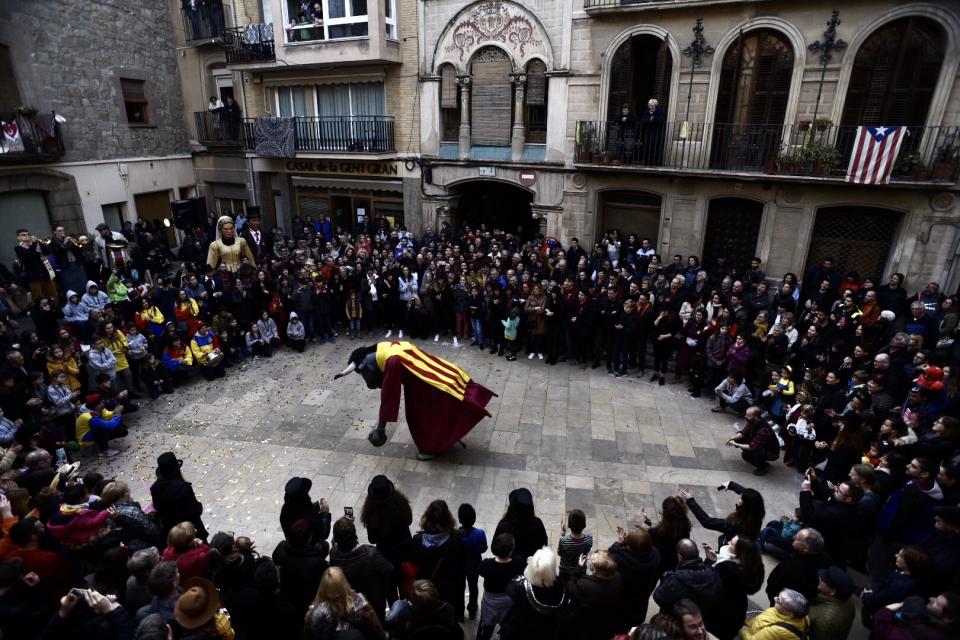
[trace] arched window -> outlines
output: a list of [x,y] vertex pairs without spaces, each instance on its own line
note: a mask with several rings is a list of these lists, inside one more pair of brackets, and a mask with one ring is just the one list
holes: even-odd
[[616,120],[620,117],[622,106],[628,103],[633,113],[640,113],[646,106],[648,100],[654,98],[658,100],[660,108],[667,110],[670,90],[670,82],[672,71],[672,57],[666,41],[653,35],[643,34],[631,37],[622,44],[613,55],[610,65],[610,77],[607,106],[607,120]]
[[473,56],[470,66],[472,79],[471,88],[471,139],[473,145],[500,146],[509,146],[511,141],[513,85],[511,81],[512,63],[506,52],[496,47],[487,46],[481,49]]
[[777,154],[781,142],[794,65],[794,51],[782,33],[765,28],[740,33],[736,41],[726,50],[722,63],[714,120],[711,160],[713,168],[735,170],[755,170],[764,165],[766,159]]
[[541,144],[546,143],[547,115],[547,87],[546,64],[537,58],[527,63],[526,72],[525,105],[524,122],[526,129],[525,139],[526,143]]
[[945,36],[942,28],[933,20],[922,17],[907,17],[886,24],[871,34],[856,53],[845,99],[841,123],[845,125],[924,125],[944,58]]
[[762,29],[740,33],[738,38],[724,53],[714,122],[723,124],[780,125],[784,123],[794,64],[794,52],[783,34],[773,30]]
[[445,64],[441,67],[440,74],[441,79],[440,94],[441,126],[441,142],[457,142],[459,137],[460,115],[460,94],[454,66],[450,64]]

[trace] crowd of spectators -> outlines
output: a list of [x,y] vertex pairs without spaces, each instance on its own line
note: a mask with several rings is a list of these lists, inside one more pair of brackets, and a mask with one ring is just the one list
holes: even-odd
[[[184,240],[176,255],[162,240],[165,230],[142,221],[115,232],[103,223],[87,242],[57,228],[48,243],[21,229],[14,270],[0,269],[0,342],[6,361],[0,372],[1,501],[0,627],[5,637],[167,637],[240,637],[420,637],[425,626],[441,637],[458,637],[460,620],[479,617],[479,637],[656,638],[843,638],[851,630],[859,597],[861,620],[876,638],[953,638],[958,632],[960,556],[960,433],[952,368],[960,357],[956,303],[933,282],[911,295],[900,273],[882,285],[824,260],[803,277],[767,278],[759,258],[741,270],[720,257],[703,266],[695,255],[662,262],[649,241],[611,231],[588,252],[573,238],[566,248],[552,239],[525,240],[496,230],[444,227],[419,239],[377,217],[352,236],[326,220],[295,220],[292,236],[244,216],[215,218]],[[371,545],[364,545],[351,517],[332,522],[324,502],[311,502],[309,479],[291,479],[280,516],[285,539],[269,557],[260,557],[249,539],[221,532],[210,537],[201,520],[202,510],[172,453],[160,457],[147,514],[123,482],[76,472],[84,450],[114,456],[142,396],[156,398],[201,378],[214,379],[249,360],[376,333],[376,338],[425,339],[514,359],[523,354],[537,366],[605,367],[612,378],[644,377],[659,385],[686,384],[691,396],[713,395],[714,410],[743,417],[730,442],[760,477],[782,459],[803,478],[794,513],[768,520],[762,488],[722,485],[739,496],[729,516],[713,517],[685,490],[664,501],[655,521],[626,525],[607,550],[596,550],[583,513],[571,511],[555,554],[527,490],[516,490],[489,547],[468,504],[454,516],[443,499],[429,504],[413,536],[410,504],[387,478],[374,478],[360,518]],[[691,541],[689,515],[719,535],[716,548]],[[764,586],[770,608],[748,617],[748,598]],[[780,561],[765,577],[763,553]],[[644,624],[651,595],[660,612]]]

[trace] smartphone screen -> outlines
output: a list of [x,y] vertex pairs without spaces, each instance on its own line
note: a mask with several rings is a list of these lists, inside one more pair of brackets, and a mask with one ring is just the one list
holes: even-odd
[[354,518],[354,512],[353,507],[349,506],[345,506],[344,509],[344,513],[345,517],[352,519]]

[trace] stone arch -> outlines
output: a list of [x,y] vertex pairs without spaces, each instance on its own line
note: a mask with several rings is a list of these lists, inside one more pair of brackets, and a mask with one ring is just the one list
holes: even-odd
[[605,120],[607,115],[610,83],[610,65],[615,53],[626,41],[635,36],[642,35],[651,35],[665,41],[669,48],[672,59],[672,66],[667,114],[666,118],[669,123],[676,120],[677,102],[682,56],[678,41],[665,29],[656,25],[638,25],[625,30],[612,40],[610,44],[602,54],[601,67],[601,78],[598,120]]
[[448,24],[435,46],[431,70],[436,75],[443,63],[452,63],[459,73],[466,73],[469,61],[476,51],[486,46],[497,46],[507,51],[516,72],[521,71],[532,58],[540,58],[546,64],[548,71],[554,69],[552,48],[547,32],[534,14],[515,2],[501,0],[477,2],[460,11]]
[[764,16],[746,20],[728,31],[716,46],[716,52],[712,59],[711,73],[708,88],[705,121],[712,122],[716,109],[724,57],[728,49],[737,39],[741,30],[745,32],[766,28],[781,32],[794,50],[794,65],[784,121],[785,124],[792,124],[796,118],[801,87],[806,61],[806,46],[803,35],[792,23],[777,17]]
[[83,234],[87,233],[84,220],[81,200],[74,177],[69,174],[48,169],[36,169],[14,173],[7,173],[0,175],[0,194],[18,191],[40,191],[44,193],[51,224],[62,224],[68,232]]
[[831,116],[833,122],[840,122],[844,107],[853,69],[853,65],[857,52],[874,32],[888,23],[901,18],[913,16],[926,17],[938,22],[946,34],[947,39],[945,55],[935,91],[928,110],[925,126],[935,126],[941,124],[960,64],[960,21],[956,13],[928,3],[911,3],[891,9],[883,13],[857,31],[850,43],[840,71],[835,93],[836,97]]

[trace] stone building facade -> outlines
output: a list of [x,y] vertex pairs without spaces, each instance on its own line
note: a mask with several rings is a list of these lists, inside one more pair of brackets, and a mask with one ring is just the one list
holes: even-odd
[[[486,1],[433,0],[421,3],[421,149],[432,180],[424,185],[423,218],[425,226],[484,222],[592,245],[612,229],[651,238],[661,255],[695,255],[711,259],[723,254],[741,264],[759,255],[769,277],[804,272],[828,256],[847,268],[876,278],[902,271],[912,286],[939,279],[952,291],[960,284],[954,257],[960,245],[957,184],[960,155],[960,13],[955,3],[878,1],[857,3],[759,1],[750,3],[628,0]],[[901,125],[905,132],[889,185],[851,184],[845,176],[860,126]],[[544,106],[530,104],[531,59],[545,63]],[[504,124],[499,137],[487,135],[492,114]],[[660,102],[648,126],[644,119],[649,97]],[[477,92],[477,79],[504,89]],[[832,34],[824,33],[835,9],[840,10]],[[543,121],[547,131],[534,131],[531,124]]]
[[[307,15],[295,0],[235,0],[225,3],[225,32],[221,38],[196,38],[190,19],[183,19],[177,36],[187,49],[179,59],[199,189],[210,209],[218,212],[258,206],[267,223],[289,229],[295,218],[328,216],[350,231],[373,216],[384,215],[392,224],[420,228],[420,173],[416,158],[419,148],[416,65],[418,36],[417,7],[415,0],[319,1],[320,10]],[[294,118],[296,130],[295,156],[273,157],[257,152],[256,119]],[[242,123],[227,131],[222,116],[207,113],[211,96],[225,101],[227,94],[234,98],[242,114]],[[171,0],[170,7],[183,14],[179,0]]]
[[[16,243],[13,232],[17,226],[30,226],[40,237],[49,235],[52,224],[64,224],[69,232],[85,233],[104,220],[115,227],[144,213],[159,218],[169,216],[169,202],[192,192],[194,181],[171,29],[171,13],[165,4],[141,0],[124,3],[123,7],[103,4],[42,1],[2,3],[0,13],[0,120],[18,125],[21,144],[8,140],[0,160],[0,256],[7,262]],[[32,126],[47,127],[55,113],[62,149],[48,139],[48,147],[41,153],[32,153]]]

